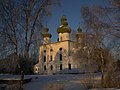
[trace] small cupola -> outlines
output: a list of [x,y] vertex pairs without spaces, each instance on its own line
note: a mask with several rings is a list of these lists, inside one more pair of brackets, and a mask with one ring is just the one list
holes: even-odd
[[42,33],[43,37],[47,37],[51,38],[52,36],[49,32],[49,28],[46,27],[44,30],[43,35]]
[[45,27],[47,28],[44,28],[44,30],[42,34],[43,35],[43,39],[44,39],[43,43],[46,44],[50,43],[50,40],[52,36],[49,32],[49,28]]
[[79,34],[80,33],[82,32],[82,28],[81,30],[80,25],[77,30]]
[[82,39],[83,35],[81,27],[79,26],[77,30],[76,39],[77,37],[77,42],[82,43]]
[[77,32],[76,36],[79,37],[81,36],[82,30],[80,26],[79,26],[77,30]]

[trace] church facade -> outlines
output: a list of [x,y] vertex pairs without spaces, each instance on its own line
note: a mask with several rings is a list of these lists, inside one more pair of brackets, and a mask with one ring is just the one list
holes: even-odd
[[81,42],[82,42],[81,35],[82,31],[80,27],[78,28],[78,32],[76,36],[77,36],[77,41],[75,42],[76,41],[71,41],[70,38],[71,29],[70,28],[68,25],[68,24],[67,20],[65,16],[62,16],[61,19],[61,24],[58,28],[57,30],[58,36],[58,41],[56,42],[51,42],[51,40],[50,40],[52,35],[49,33],[49,29],[47,28],[44,29],[43,38],[43,44],[40,46],[39,51],[39,61],[34,67],[34,72],[37,74],[46,74],[63,73],[75,73],[79,72],[79,66],[77,62],[74,61],[77,61],[73,59],[74,55],[73,56],[72,52],[75,51],[75,47],[74,49],[76,43]]

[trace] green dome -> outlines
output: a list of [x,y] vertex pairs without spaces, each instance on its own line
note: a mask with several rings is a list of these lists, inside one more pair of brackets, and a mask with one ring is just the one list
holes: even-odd
[[81,37],[82,33],[81,34],[82,30],[80,27],[80,25],[77,30],[78,32],[76,35],[77,38]]
[[71,31],[69,27],[59,27],[57,30],[58,35],[60,33],[67,33],[65,32],[69,33],[71,32]]
[[63,15],[61,18],[61,24],[59,28],[57,30],[58,35],[60,33],[67,33],[65,32],[70,33],[71,31],[69,27],[68,28],[68,23],[66,17]]
[[80,25],[77,30],[79,34],[80,33],[82,32],[82,28],[81,30]]
[[51,39],[52,35],[48,33],[47,34],[43,34],[43,37],[50,37]]
[[68,26],[68,22],[66,21],[64,21],[63,24],[64,26]]
[[46,27],[44,30],[44,31],[43,35],[42,33],[43,37],[47,37],[51,38],[53,36],[49,33],[49,29]]

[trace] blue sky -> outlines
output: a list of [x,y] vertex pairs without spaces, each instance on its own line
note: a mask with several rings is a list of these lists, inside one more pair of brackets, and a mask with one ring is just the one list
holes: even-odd
[[57,41],[58,36],[57,31],[58,26],[59,28],[60,23],[60,19],[62,15],[65,15],[67,19],[69,27],[73,30],[77,30],[78,26],[82,23],[81,13],[80,12],[80,8],[86,6],[92,6],[103,5],[107,4],[106,5],[109,3],[105,2],[103,1],[105,0],[60,0],[61,4],[61,6],[54,6],[52,9],[52,13],[51,11],[52,15],[47,19],[46,23],[47,21],[47,25],[49,29],[49,31],[52,35],[51,41],[54,42],[52,41]]

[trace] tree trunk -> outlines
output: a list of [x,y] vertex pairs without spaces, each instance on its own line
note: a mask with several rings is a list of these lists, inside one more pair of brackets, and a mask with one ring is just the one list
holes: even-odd
[[101,67],[101,75],[102,73],[101,78],[101,85],[103,89],[104,85],[104,61],[102,51],[101,49],[101,62],[102,60]]

